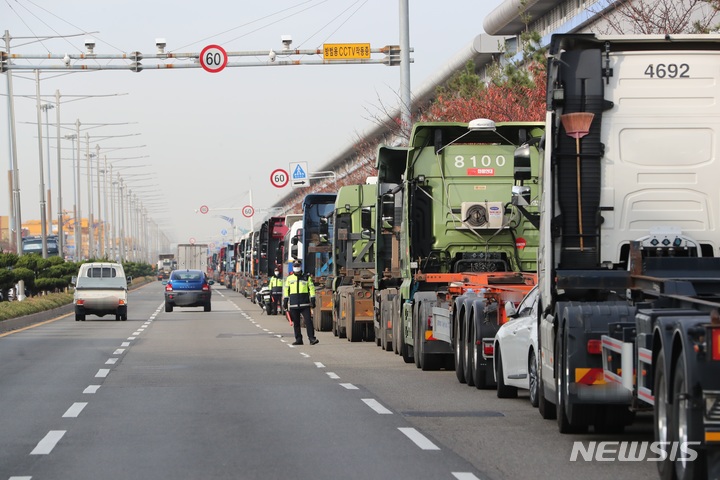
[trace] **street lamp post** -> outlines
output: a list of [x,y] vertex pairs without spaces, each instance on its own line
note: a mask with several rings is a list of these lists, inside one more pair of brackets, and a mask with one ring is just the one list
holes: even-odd
[[77,196],[76,201],[77,209],[75,225],[76,225],[75,236],[76,261],[79,261],[82,257],[82,224],[81,201],[81,186],[80,163],[80,122],[78,118],[76,121],[76,131],[75,138],[77,139],[76,160],[76,182]]
[[92,187],[92,159],[96,154],[90,153],[89,140],[89,134],[87,131],[85,135],[86,143],[86,154],[88,201],[88,259],[92,259],[94,256],[94,241],[93,210]]
[[[80,251],[79,230],[81,227],[78,208],[78,201],[76,177],[73,174],[73,204],[74,226],[73,230],[74,236],[75,252],[73,256],[75,262],[80,261]],[[73,172],[76,170],[75,147],[75,140],[78,136],[74,134],[68,134],[63,138],[72,140]],[[62,211],[58,214],[62,217]]]
[[47,258],[47,235],[46,214],[45,193],[42,146],[42,112],[40,100],[40,91],[39,70],[35,70],[36,90],[37,113],[39,160],[40,194],[40,211],[42,255],[43,258]]
[[50,158],[50,138],[49,129],[48,110],[55,108],[54,104],[46,103],[41,105],[41,109],[45,112],[46,136],[47,168],[47,214],[48,234],[52,234],[52,194],[51,192],[52,188]]
[[62,175],[60,137],[60,94],[59,90],[56,90],[56,134],[57,138],[56,142],[57,146],[57,165],[58,187],[58,218],[57,222],[58,240],[58,250],[63,259],[65,258],[65,242],[64,223],[62,203]]

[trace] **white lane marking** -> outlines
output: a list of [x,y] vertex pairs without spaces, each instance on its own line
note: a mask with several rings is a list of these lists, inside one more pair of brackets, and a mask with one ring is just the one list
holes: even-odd
[[285,339],[281,339],[282,344],[283,343],[287,343],[287,342]]
[[263,328],[263,331],[268,332],[269,332],[269,329],[265,328]]
[[128,347],[130,346],[130,342],[122,342],[121,345],[121,347]]
[[[151,324],[151,321],[148,321],[144,322],[144,325],[148,325]],[[152,317],[151,318],[152,320]]]
[[33,455],[42,455],[51,453],[51,452],[55,446],[64,435],[66,432],[66,430],[53,430],[48,433],[36,446],[30,454]]
[[118,359],[119,358],[110,358],[104,363],[107,365],[113,365],[117,363]]
[[326,374],[330,377],[328,378],[335,379],[339,379],[340,377],[336,373],[332,372],[326,372]]
[[304,352],[299,353],[302,354],[300,355],[306,358],[310,358],[310,355]]
[[423,450],[440,450],[440,448],[428,439],[414,428],[399,428],[400,431],[405,435],[419,447]]
[[120,355],[124,353],[125,351],[125,349],[121,348],[120,349],[116,349],[113,354],[114,355]]
[[479,478],[473,474],[469,472],[452,472],[452,474],[456,479],[461,480],[479,480]]
[[[128,337],[127,341],[128,340],[132,340],[131,341],[136,339],[138,337],[131,336],[133,337]],[[128,346],[130,345],[125,345]]]
[[90,385],[82,392],[85,394],[92,394],[96,393],[101,386],[102,385]]
[[379,403],[377,400],[373,399],[363,399],[361,400],[365,403],[378,414],[392,414],[392,411],[391,411]]
[[30,476],[13,476],[8,478],[10,479],[8,480],[30,480],[33,478]]
[[133,335],[137,336],[141,334],[143,332],[141,331],[137,331],[133,333]]
[[315,362],[316,367],[319,368],[325,368],[325,365],[320,362]]
[[63,414],[62,418],[76,418],[82,411],[88,403],[86,402],[76,402]]
[[99,369],[95,376],[97,378],[103,378],[107,377],[110,372],[110,369]]
[[278,334],[277,335],[273,335],[278,338],[282,338],[282,335]]
[[359,388],[350,383],[340,383],[339,385],[349,390],[355,390],[359,389]]

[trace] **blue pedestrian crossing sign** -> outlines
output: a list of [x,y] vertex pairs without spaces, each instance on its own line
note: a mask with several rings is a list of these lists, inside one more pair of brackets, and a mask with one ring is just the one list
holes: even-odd
[[297,162],[295,163],[290,163],[289,173],[290,172],[292,187],[306,187],[310,185],[309,176],[307,162]]

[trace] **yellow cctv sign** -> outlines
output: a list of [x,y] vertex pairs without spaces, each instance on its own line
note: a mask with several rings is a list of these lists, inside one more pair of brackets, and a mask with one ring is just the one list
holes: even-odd
[[350,43],[346,44],[323,44],[323,55],[325,60],[336,60],[359,59],[371,59],[371,54],[370,43]]

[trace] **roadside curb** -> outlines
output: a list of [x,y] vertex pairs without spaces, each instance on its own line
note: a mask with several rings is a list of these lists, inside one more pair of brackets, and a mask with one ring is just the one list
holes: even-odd
[[[0,321],[0,334],[25,328],[32,325],[54,319],[57,317],[64,317],[74,312],[74,307],[73,302],[60,307],[20,317],[8,319]],[[131,291],[141,288],[153,282],[150,279],[129,289]]]

